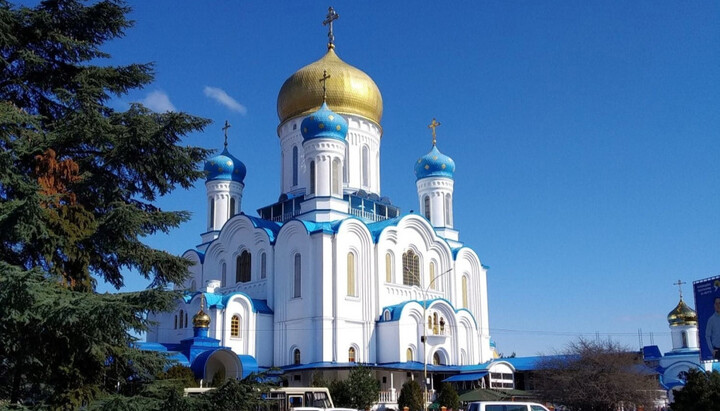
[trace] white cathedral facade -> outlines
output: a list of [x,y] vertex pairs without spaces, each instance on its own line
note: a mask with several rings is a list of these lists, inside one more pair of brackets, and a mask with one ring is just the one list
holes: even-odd
[[[201,378],[209,380],[220,370],[229,378],[239,378],[257,370],[280,368],[287,374],[290,385],[310,385],[313,372],[341,372],[358,363],[372,366],[385,391],[396,392],[407,378],[420,378],[425,367],[432,373],[452,374],[492,359],[488,321],[487,272],[475,251],[463,244],[453,223],[454,162],[435,147],[435,120],[432,124],[433,144],[429,153],[420,152],[415,168],[419,213],[403,214],[381,191],[380,160],[382,136],[382,96],[370,76],[339,59],[331,40],[326,55],[292,74],[281,87],[277,103],[281,171],[279,200],[254,212],[242,209],[246,167],[227,150],[206,161],[207,231],[201,234],[202,243],[183,255],[193,263],[189,280],[178,287],[187,291],[173,312],[152,315],[157,325],[148,332],[145,348],[172,351]],[[209,317],[209,322],[192,322],[195,312]]]

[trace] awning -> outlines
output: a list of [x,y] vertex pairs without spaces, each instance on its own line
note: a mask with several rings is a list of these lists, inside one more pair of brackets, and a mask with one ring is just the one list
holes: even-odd
[[469,381],[475,381],[481,379],[489,373],[486,371],[485,372],[469,373],[463,374],[459,374],[449,377],[441,382],[446,382]]

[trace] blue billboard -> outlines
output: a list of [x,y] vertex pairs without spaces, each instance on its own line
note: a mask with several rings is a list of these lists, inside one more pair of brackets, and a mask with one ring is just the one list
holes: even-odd
[[720,360],[720,276],[696,281],[693,282],[696,312],[698,316],[698,324],[701,353],[701,360],[705,361]]

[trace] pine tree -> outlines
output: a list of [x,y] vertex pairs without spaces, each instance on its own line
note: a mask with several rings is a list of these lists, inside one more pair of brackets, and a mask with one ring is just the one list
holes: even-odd
[[720,372],[717,371],[707,372],[695,369],[691,369],[684,374],[686,384],[682,389],[674,391],[674,401],[671,405],[672,411],[694,411],[698,410],[715,411],[720,410]]
[[[125,112],[116,111],[107,105],[109,99],[152,82],[153,65],[102,66],[97,63],[108,56],[100,48],[106,41],[120,37],[131,24],[126,15],[130,10],[119,0],[106,0],[87,5],[75,0],[45,0],[34,8],[18,7],[0,0],[0,319],[0,400],[25,401],[59,407],[77,407],[110,390],[132,394],[139,382],[149,379],[165,365],[164,358],[132,349],[132,333],[147,329],[146,312],[168,310],[176,296],[160,289],[167,284],[185,280],[189,261],[143,244],[141,237],[170,230],[189,218],[188,212],[161,210],[152,202],[178,187],[187,188],[204,175],[197,165],[210,153],[204,149],[180,145],[184,135],[202,130],[209,121],[183,113],[155,113],[136,103]],[[93,290],[100,278],[119,288],[124,284],[122,272],[131,268],[150,280],[155,288],[140,293],[98,294]]]
[[397,401],[399,408],[408,407],[410,411],[418,411],[424,409],[424,396],[420,385],[414,380],[406,381],[401,388],[400,394]]
[[435,402],[442,406],[448,407],[446,409],[458,410],[460,401],[459,400],[459,396],[452,384],[445,382],[447,383],[442,383],[438,396]]

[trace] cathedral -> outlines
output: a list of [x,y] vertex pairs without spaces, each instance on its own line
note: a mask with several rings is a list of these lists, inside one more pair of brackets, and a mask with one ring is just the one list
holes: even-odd
[[415,172],[419,213],[403,213],[381,190],[380,164],[383,108],[382,96],[371,76],[339,59],[333,38],[332,23],[337,14],[331,9],[326,22],[330,29],[326,54],[292,74],[280,88],[277,100],[280,176],[278,199],[254,212],[242,208],[244,184],[252,184],[252,173],[227,147],[227,122],[224,151],[206,161],[207,231],[201,234],[201,244],[183,254],[192,264],[188,281],[176,287],[186,291],[173,312],[152,314],[155,325],[148,333],[143,349],[166,351],[179,362],[192,368],[199,379],[240,378],[257,371],[281,369],[283,381],[290,385],[310,385],[316,372],[330,379],[341,377],[357,363],[370,367],[381,384],[386,403],[393,403],[403,382],[429,375],[431,386],[442,379],[493,359],[488,325],[487,270],[475,252],[460,240],[459,230],[453,223],[454,161],[438,149],[435,118],[428,127],[429,152],[418,152],[418,160],[407,168]]

